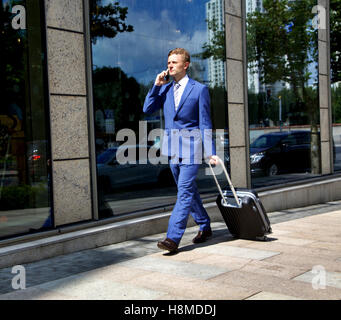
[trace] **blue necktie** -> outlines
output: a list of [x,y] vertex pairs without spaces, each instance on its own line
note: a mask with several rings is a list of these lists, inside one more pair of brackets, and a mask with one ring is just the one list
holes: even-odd
[[179,83],[175,83],[174,86],[174,96],[175,110],[177,110],[180,102],[180,92],[179,87],[180,89],[180,85]]

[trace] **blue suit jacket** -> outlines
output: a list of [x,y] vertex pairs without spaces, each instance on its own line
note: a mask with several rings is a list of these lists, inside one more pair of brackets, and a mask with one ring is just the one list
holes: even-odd
[[190,78],[185,88],[176,112],[175,107],[173,90],[174,81],[162,86],[153,86],[147,95],[144,103],[143,110],[146,113],[153,113],[163,107],[165,122],[165,127],[162,146],[162,154],[167,156],[184,159],[193,163],[201,163],[203,158],[203,148],[206,157],[216,154],[215,146],[212,137],[212,124],[210,114],[210,100],[208,87]]

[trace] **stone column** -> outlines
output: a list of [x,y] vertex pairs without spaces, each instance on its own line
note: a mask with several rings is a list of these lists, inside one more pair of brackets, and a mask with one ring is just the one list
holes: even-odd
[[225,19],[226,41],[226,71],[228,110],[229,126],[229,131],[231,178],[235,187],[250,187],[251,183],[249,157],[249,133],[248,122],[247,99],[247,82],[246,74],[247,70],[246,53],[245,18],[244,0],[225,0]]
[[332,120],[331,97],[330,66],[330,36],[329,13],[329,0],[318,0],[318,5],[321,6],[319,13],[320,20],[318,32],[318,49],[319,53],[318,57],[319,67],[318,71],[319,73],[319,95],[320,117],[321,159],[321,174],[329,174],[333,172],[333,143]]
[[45,0],[47,43],[48,78],[50,106],[51,132],[53,183],[53,203],[55,222],[55,227],[63,225],[92,219],[92,204],[91,199],[89,145],[88,126],[88,102],[86,79],[86,69],[83,0]]

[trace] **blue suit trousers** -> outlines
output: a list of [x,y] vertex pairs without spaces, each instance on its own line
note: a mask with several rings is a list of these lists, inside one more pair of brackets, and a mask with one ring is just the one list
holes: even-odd
[[189,215],[190,213],[194,220],[199,226],[201,231],[206,230],[210,228],[210,219],[202,203],[195,181],[200,164],[183,164],[180,160],[177,164],[169,164],[176,183],[178,191],[177,196],[177,200],[169,221],[167,234],[167,238],[172,240],[179,245],[186,228]]

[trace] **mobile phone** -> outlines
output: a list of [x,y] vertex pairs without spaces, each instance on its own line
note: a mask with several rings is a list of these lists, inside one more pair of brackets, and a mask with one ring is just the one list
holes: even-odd
[[167,73],[165,77],[165,80],[168,81],[170,76],[169,77],[169,72],[167,69]]

